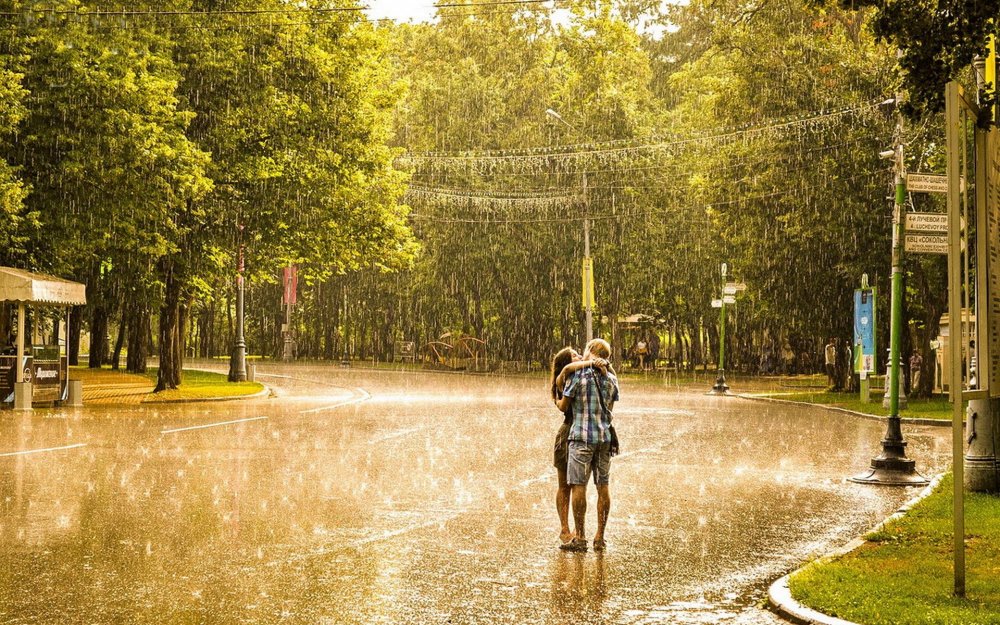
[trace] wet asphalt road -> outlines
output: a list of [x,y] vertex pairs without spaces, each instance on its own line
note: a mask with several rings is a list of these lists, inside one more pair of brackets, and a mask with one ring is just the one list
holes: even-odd
[[[760,607],[767,583],[821,552],[840,545],[891,513],[915,491],[848,484],[843,479],[867,467],[885,425],[823,410],[684,393],[655,381],[624,380],[615,414],[624,452],[612,464],[612,509],[605,555],[560,553],[550,446],[561,418],[546,397],[546,380],[264,365],[259,379],[275,388],[278,398],[225,403],[45,411],[0,414],[0,624],[237,623],[365,624],[370,623],[779,623],[779,619]],[[947,429],[904,427],[910,454],[926,474],[944,469],[950,449]],[[592,533],[596,497],[591,497],[588,521]]]

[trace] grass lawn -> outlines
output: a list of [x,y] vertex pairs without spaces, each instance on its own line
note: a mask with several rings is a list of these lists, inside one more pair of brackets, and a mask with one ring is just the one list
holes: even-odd
[[[233,397],[251,395],[260,392],[264,388],[262,384],[255,382],[247,382],[229,383],[226,374],[192,370],[184,370],[182,376],[182,385],[177,389],[164,391],[149,396],[146,401],[157,401],[227,397]],[[147,371],[146,376],[155,386],[158,369],[151,366]]]
[[959,625],[1000,624],[1000,497],[980,494],[966,494],[966,529],[967,599],[953,598],[952,543],[952,481],[949,475],[932,495],[923,501],[904,517],[887,525],[884,529],[867,537],[870,542],[838,560],[811,565],[791,577],[789,585],[794,598],[805,605],[830,615],[867,625]]
[[70,368],[70,378],[83,381],[85,389],[124,385],[128,385],[133,387],[147,385],[149,394],[141,401],[191,400],[252,395],[264,390],[262,384],[254,382],[229,383],[225,374],[191,370],[184,370],[180,388],[155,394],[151,392],[156,383],[157,368],[149,368],[145,374],[132,374],[107,368],[93,369],[82,366]]
[[[857,393],[840,393],[821,391],[817,390],[812,392],[800,392],[760,393],[761,396],[769,396],[779,399],[809,403],[835,406],[862,413],[883,416],[888,416],[890,409],[882,407],[882,393],[872,393],[872,401],[868,403],[862,403]],[[952,419],[952,405],[946,396],[928,398],[909,399],[907,408],[900,409],[900,417],[926,418],[948,420]]]

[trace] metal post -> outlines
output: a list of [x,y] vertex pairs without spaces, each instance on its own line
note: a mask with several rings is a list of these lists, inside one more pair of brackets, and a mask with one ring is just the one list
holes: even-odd
[[719,351],[718,376],[716,381],[712,388],[711,394],[723,395],[728,394],[729,387],[726,382],[724,373],[725,351],[725,330],[726,316],[725,291],[727,272],[727,264],[722,262],[721,269],[721,289],[722,303],[720,308],[719,337]]
[[[588,260],[591,256],[590,243],[589,199],[587,174],[585,170],[583,173],[583,185],[585,218],[583,222],[584,226],[584,255]],[[593,286],[593,273],[591,264],[591,273],[587,287],[587,295],[585,305],[585,321],[586,339],[588,343],[593,339],[593,298],[591,297]]]
[[32,407],[33,391],[31,382],[25,380],[24,372],[25,366],[25,350],[26,308],[24,303],[18,303],[18,331],[17,348],[16,379],[14,397],[14,406],[15,410],[31,411]]
[[963,97],[959,86],[954,82],[949,82],[946,87],[946,115],[948,198],[948,229],[949,253],[948,257],[949,343],[951,368],[949,388],[952,405],[953,483],[953,550],[954,596],[965,597],[964,452],[963,410],[962,347],[962,329],[963,315],[960,288],[961,283],[960,182],[960,135],[964,132],[960,108]]
[[245,309],[244,305],[245,299],[244,270],[244,249],[241,243],[239,250],[237,282],[236,321],[236,340],[234,354],[235,361],[229,379],[233,382],[247,381],[245,330]]
[[17,348],[16,383],[25,383],[23,371],[24,367],[23,363],[24,359],[25,313],[25,307],[23,303],[18,303],[18,331]]
[[883,453],[872,459],[869,472],[850,478],[853,482],[884,485],[912,485],[927,484],[928,480],[915,471],[915,461],[906,458],[905,449],[907,444],[902,435],[899,415],[900,371],[900,352],[902,329],[903,270],[902,265],[904,234],[904,223],[903,214],[906,198],[905,174],[902,139],[902,116],[897,124],[897,145],[895,149],[895,199],[893,213],[891,321],[889,381],[889,414],[885,436],[881,442]]

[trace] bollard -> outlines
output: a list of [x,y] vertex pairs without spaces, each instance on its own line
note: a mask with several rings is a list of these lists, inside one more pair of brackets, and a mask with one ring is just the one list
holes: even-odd
[[966,414],[966,442],[968,446],[965,456],[965,485],[968,490],[975,492],[997,492],[1000,488],[1000,480],[996,455],[997,431],[995,419],[1000,413],[1000,399],[970,400]]
[[256,367],[255,363],[247,363],[247,381],[252,382],[256,382]]
[[69,380],[68,387],[68,393],[67,406],[72,407],[83,407],[83,384],[81,380]]
[[29,382],[22,382],[20,383],[15,383],[15,402],[14,409],[21,411],[32,411],[32,384]]

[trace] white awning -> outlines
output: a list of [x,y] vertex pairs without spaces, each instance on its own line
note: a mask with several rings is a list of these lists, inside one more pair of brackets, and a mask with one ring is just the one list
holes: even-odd
[[34,273],[8,267],[0,267],[0,301],[7,301],[48,305],[57,305],[66,306],[86,304],[86,288],[84,284],[78,283],[47,275]]

